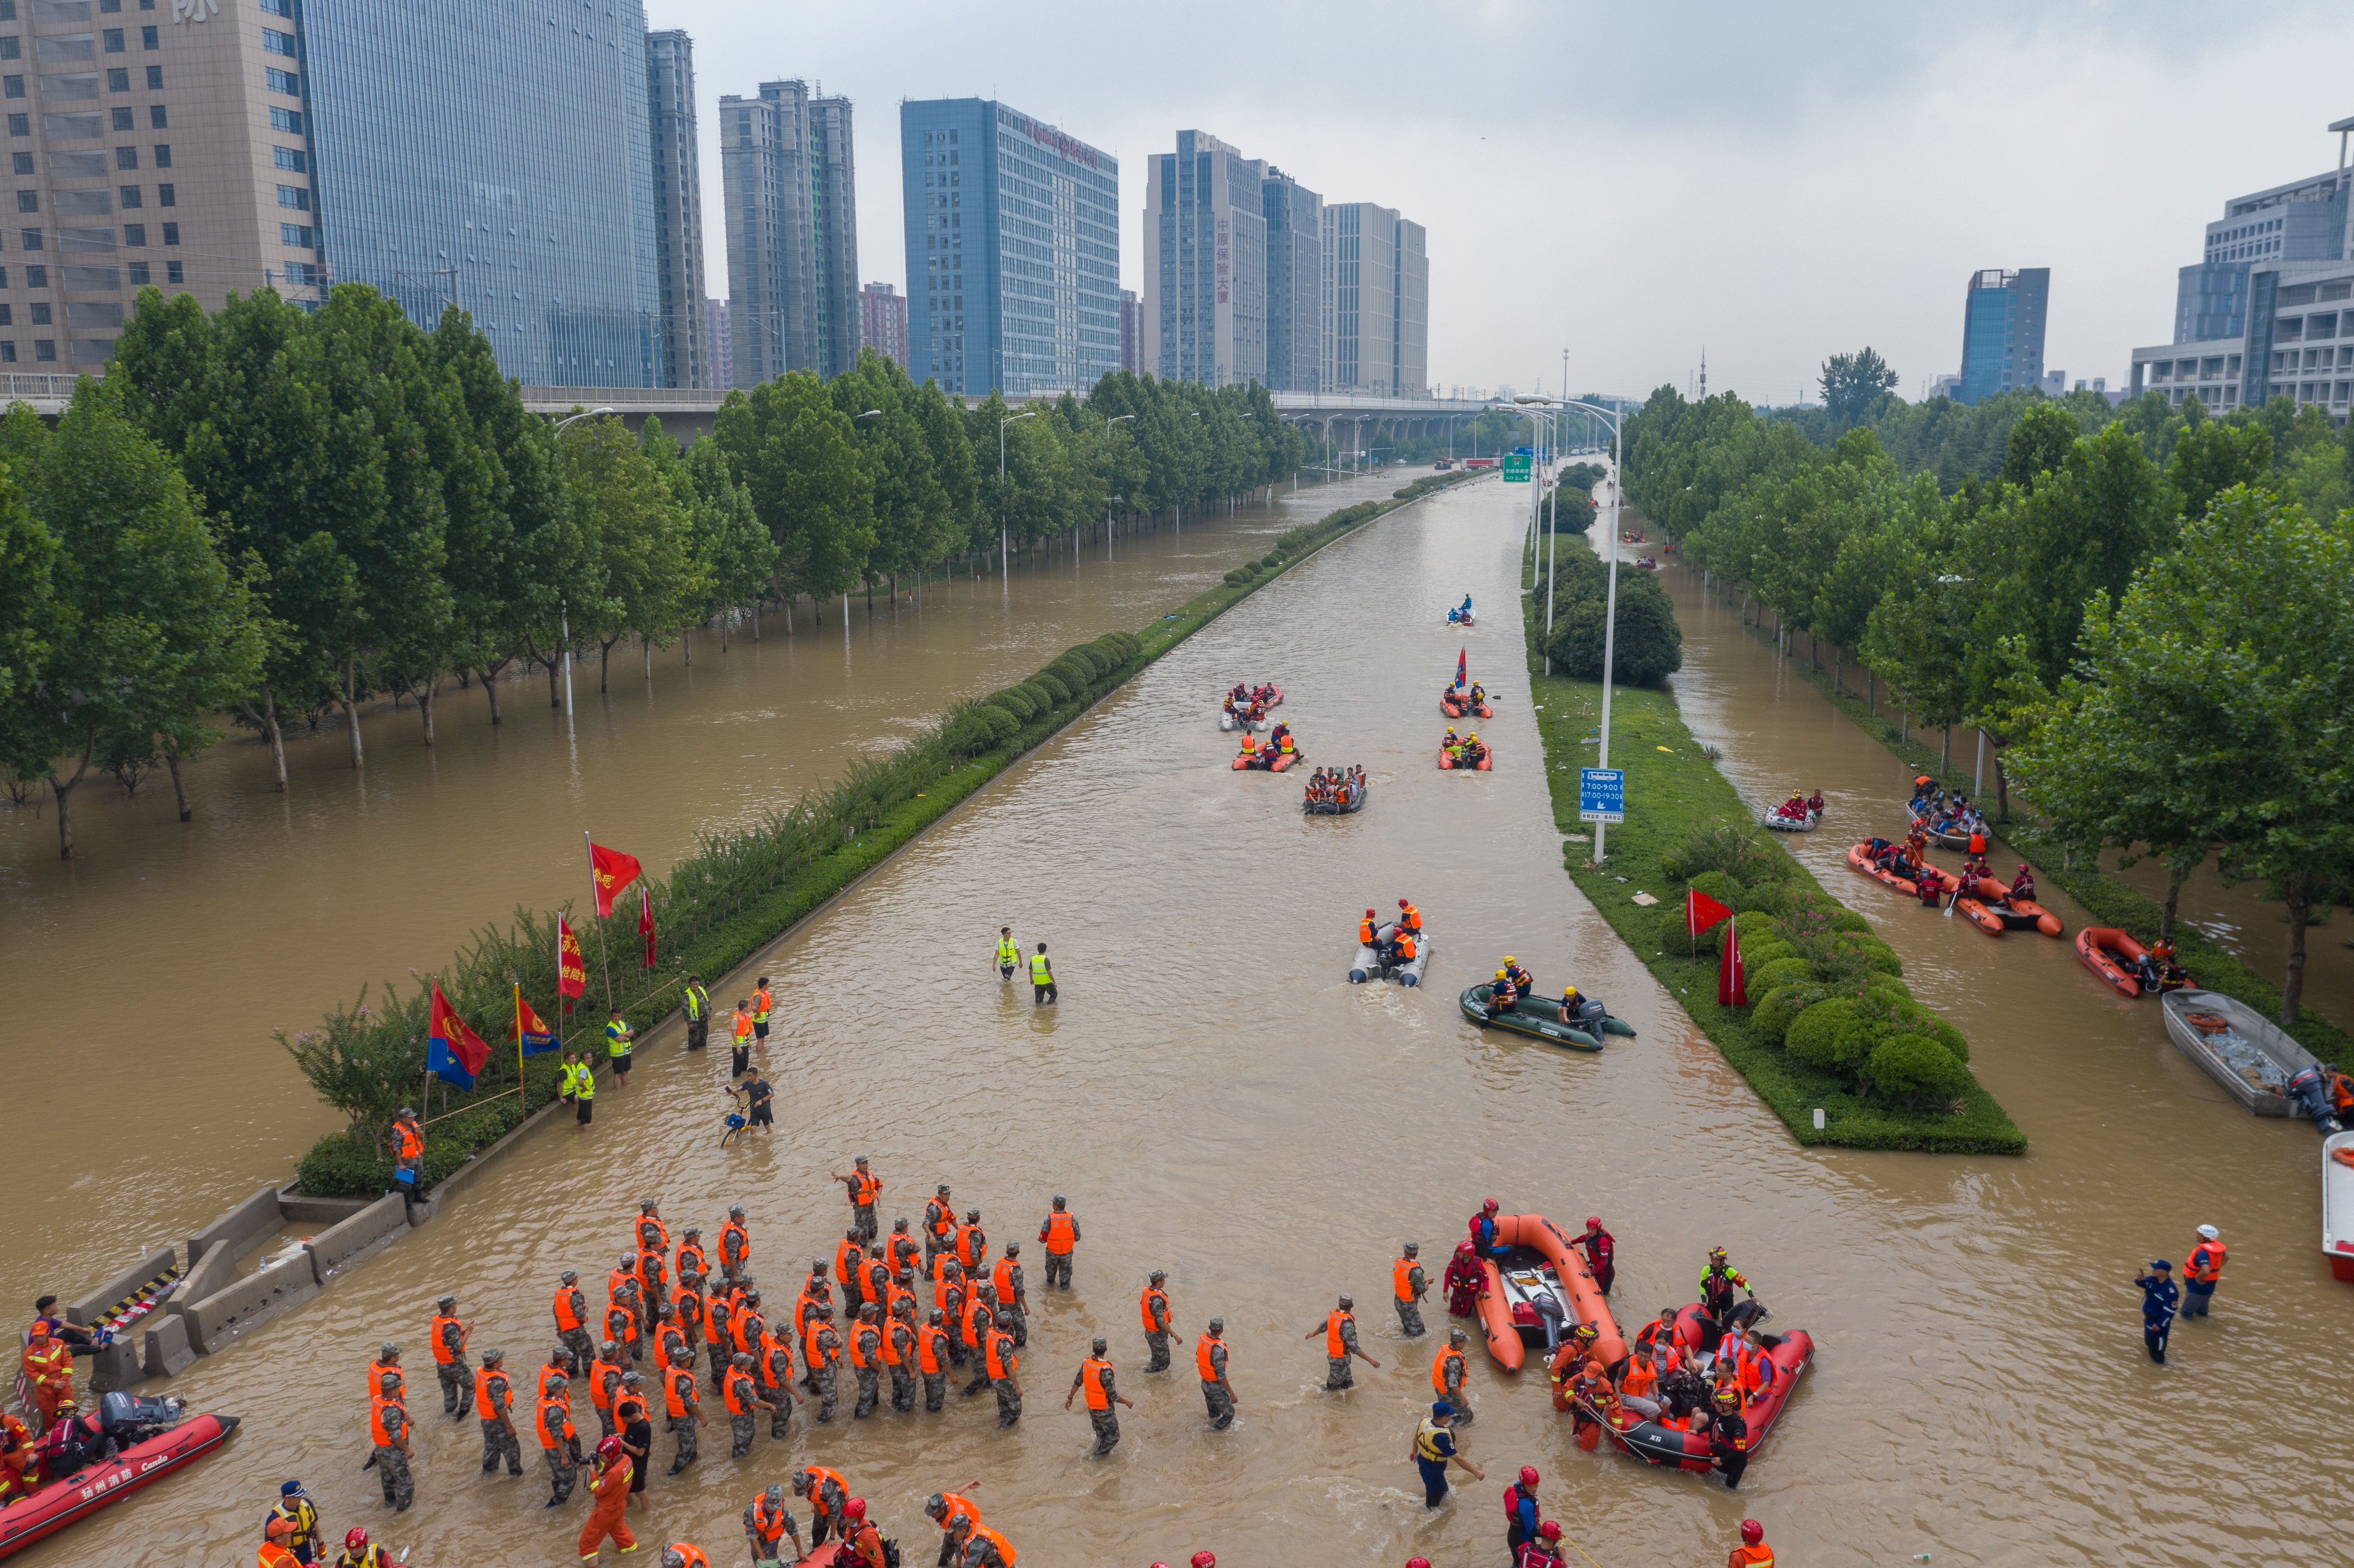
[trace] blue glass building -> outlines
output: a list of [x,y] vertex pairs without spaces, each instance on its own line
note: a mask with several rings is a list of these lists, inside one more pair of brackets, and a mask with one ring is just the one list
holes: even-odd
[[649,120],[645,16],[642,0],[548,0],[537,5],[438,6],[318,5],[299,6],[305,130],[316,191],[315,255],[334,282],[369,282],[429,328],[453,297],[492,340],[504,372],[529,385],[648,387],[665,385]]
[[1986,270],[1972,273],[1966,298],[1965,336],[1959,386],[1954,395],[1956,400],[1971,405],[2000,392],[2037,387],[2042,376],[2050,269],[2029,269],[2013,271]]
[[902,103],[903,193],[908,284],[910,374],[918,381],[932,376],[950,393],[983,397],[994,387],[1017,398],[1050,389],[1084,388],[1120,365],[1119,174],[1116,158],[995,101],[960,99]]

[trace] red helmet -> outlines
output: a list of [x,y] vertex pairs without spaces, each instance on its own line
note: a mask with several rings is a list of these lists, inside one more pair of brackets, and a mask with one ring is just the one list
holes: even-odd
[[366,1548],[368,1543],[368,1534],[364,1529],[355,1528],[348,1531],[345,1539],[345,1546],[347,1551],[357,1552]]
[[1428,1559],[1422,1557],[1410,1558],[1405,1568],[1433,1568]]
[[1540,1475],[1535,1467],[1524,1466],[1519,1471],[1519,1483],[1525,1487],[1533,1487],[1540,1483]]
[[1482,1213],[1493,1213],[1499,1211],[1499,1202],[1491,1198],[1484,1202],[1482,1207]]
[[1548,1541],[1559,1540],[1563,1533],[1561,1525],[1556,1520],[1547,1520],[1540,1524],[1538,1532],[1541,1537]]
[[1191,1568],[1215,1568],[1216,1560],[1213,1552],[1206,1550],[1194,1553],[1190,1561]]
[[1375,909],[1369,907],[1365,912],[1365,916],[1369,918],[1376,917],[1377,913]]
[[1597,1229],[1601,1227],[1602,1222],[1598,1216],[1589,1216],[1585,1222],[1586,1226],[1590,1229]]
[[1746,1544],[1755,1545],[1762,1542],[1763,1534],[1762,1525],[1755,1519],[1742,1520],[1740,1531],[1743,1542]]
[[622,1446],[618,1436],[603,1437],[596,1446],[595,1454],[597,1457],[609,1463],[619,1457],[622,1452]]
[[863,1498],[851,1498],[844,1503],[844,1513],[847,1518],[853,1520],[864,1519],[866,1511],[866,1503]]
[[1397,900],[1399,907],[1404,908],[1408,906],[1408,901],[1402,897]]

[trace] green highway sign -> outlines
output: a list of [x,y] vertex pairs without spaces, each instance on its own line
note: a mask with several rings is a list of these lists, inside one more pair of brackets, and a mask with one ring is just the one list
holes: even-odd
[[1531,482],[1533,456],[1524,453],[1504,454],[1500,461],[1502,478],[1507,482]]

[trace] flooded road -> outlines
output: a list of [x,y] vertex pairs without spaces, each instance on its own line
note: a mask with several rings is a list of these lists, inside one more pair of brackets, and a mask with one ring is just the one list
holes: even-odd
[[[841,1470],[915,1563],[937,1552],[922,1498],[965,1489],[1027,1564],[1182,1563],[1205,1546],[1229,1564],[1468,1563],[1500,1554],[1496,1495],[1521,1463],[1541,1467],[1547,1508],[1599,1564],[1715,1563],[1751,1515],[1788,1561],[1819,1563],[2310,1563],[2340,1555],[2351,1469],[2335,1431],[2347,1297],[2317,1258],[2311,1130],[2248,1118],[2163,1040],[2154,1009],[2113,997],[2055,940],[1996,939],[1882,896],[1836,857],[1902,810],[1902,769],[1675,572],[1687,715],[1751,795],[1819,779],[1835,805],[1826,830],[1793,846],[1899,950],[1915,990],[1971,1037],[1976,1068],[2031,1139],[2018,1160],[1799,1150],[1568,884],[1552,824],[1511,605],[1522,514],[1514,489],[1487,482],[1400,512],[1329,548],[1225,615],[1008,774],[762,960],[781,976],[776,1137],[719,1150],[720,1065],[653,1043],[628,1091],[600,1096],[596,1128],[541,1135],[423,1229],[281,1323],[176,1380],[191,1404],[248,1417],[228,1455],[25,1555],[38,1566],[223,1552],[249,1537],[278,1479],[304,1478],[334,1537],[356,1521],[421,1565],[569,1560],[578,1510],[542,1510],[545,1480],[480,1478],[476,1424],[437,1416],[422,1341],[442,1291],[521,1367],[545,1352],[555,1276],[615,1252],[636,1200],[659,1197],[673,1231],[745,1203],[771,1306],[840,1238],[845,1205],[827,1174],[864,1152],[887,1186],[880,1213],[914,1218],[938,1181],[1034,1266],[1024,1420],[1000,1433],[984,1401],[811,1428],[731,1463],[717,1414],[694,1470],[652,1483],[640,1539],[738,1552],[740,1511],[760,1487],[811,1461]],[[1708,1246],[1724,1245],[1785,1326],[1811,1330],[1820,1355],[1737,1493],[1607,1454],[1580,1455],[1537,1378],[1499,1375],[1474,1351],[1467,1453],[1490,1477],[1429,1514],[1406,1452],[1437,1344],[1400,1340],[1384,1288],[1402,1239],[1439,1265],[1487,1195],[1571,1223],[1598,1213],[1619,1237],[1621,1320],[1690,1299]],[[1641,1032],[1595,1058],[1471,1029],[1453,995],[1511,951],[1549,985],[1573,978]],[[1309,761],[1364,764],[1373,785],[1363,814],[1305,821],[1291,779],[1230,772],[1215,694],[1237,680],[1275,680]],[[2234,1247],[2214,1319],[2178,1332],[2172,1366],[2145,1363],[2130,1275],[2211,1220]],[[395,1520],[366,1474],[361,1370],[386,1337],[406,1343],[422,1429],[416,1510]],[[1173,1372],[1144,1375],[1136,1301],[1150,1268],[1165,1268],[1180,1332],[1225,1316],[1241,1419],[1209,1433],[1184,1344]],[[1357,912],[1404,895],[1426,911],[1435,956],[1424,991],[1345,984]],[[1460,645],[1498,700],[1493,774],[1437,772],[1437,692]],[[1089,1463],[1087,1425],[1059,1401],[1095,1334],[1107,1335],[1131,1411],[1116,1457]],[[1321,1348],[1304,1341],[1341,1290],[1353,1292],[1371,1355],[1347,1396],[1322,1393]],[[1063,1001],[1043,1010],[996,979],[990,945],[1004,923],[1051,948]],[[1033,1237],[1055,1192],[1084,1225],[1072,1294],[1041,1291]],[[1475,632],[1448,633],[1443,611],[1469,591],[1487,616]]]

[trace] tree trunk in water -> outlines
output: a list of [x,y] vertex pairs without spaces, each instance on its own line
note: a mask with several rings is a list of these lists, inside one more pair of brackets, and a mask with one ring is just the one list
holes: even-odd
[[684,666],[691,667],[692,660],[692,637],[693,630],[691,626],[684,630],[682,644]]
[[2179,892],[2191,870],[2188,865],[2179,869],[2169,868],[2168,888],[2162,909],[2161,922],[2158,937],[2161,941],[2171,943],[2177,925]]
[[498,669],[483,671],[484,689],[489,706],[491,721],[494,727],[503,725],[503,716],[499,698],[499,678],[505,662],[503,659]]
[[642,633],[642,647],[643,654],[643,675],[646,680],[651,681],[652,677],[651,654],[651,639]]
[[364,767],[364,748],[356,716],[355,655],[346,660],[346,690],[343,703],[347,724],[352,766],[355,770]]
[[557,662],[556,659],[551,658],[544,661],[547,672],[550,695],[551,709],[560,708],[561,703],[557,679],[558,672]]
[[458,671],[461,680],[461,691],[470,688],[472,673],[470,667],[461,665]]
[[262,689],[264,730],[270,742],[274,768],[276,791],[283,795],[289,788],[282,733],[276,717],[273,693],[266,684]]
[[2278,1022],[2285,1028],[2296,1023],[2300,1015],[2302,989],[2306,959],[2306,922],[2310,912],[2313,880],[2310,873],[2298,873],[2286,879],[2285,885],[2289,931],[2289,945],[2282,991],[2282,1004]]
[[1868,691],[1868,716],[1876,718],[1876,672],[1867,665]]
[[169,770],[174,784],[180,821],[186,823],[193,821],[193,810],[184,781],[182,767],[182,758],[176,745],[167,743],[164,748]]
[[1835,647],[1834,653],[1834,697],[1843,694],[1842,677],[1843,668],[1843,657],[1840,650]]
[[1952,727],[1949,722],[1944,729],[1943,753],[1940,770],[1942,774],[1950,771],[1951,763]]
[[1995,747],[1993,760],[1996,771],[1999,806],[1997,822],[2005,825],[2009,823],[2007,775],[2004,768],[1999,747]]
[[866,606],[871,619],[874,608],[872,588],[874,585],[871,577],[865,583]]
[[610,656],[610,651],[613,644],[611,641],[600,641],[600,695],[609,690]]
[[60,783],[54,770],[48,775],[58,813],[58,823],[61,860],[70,860],[72,856],[72,836],[69,814],[69,797],[88,768],[90,753],[94,744],[94,734],[86,737],[84,750],[72,778]]
[[434,745],[433,710],[434,688],[437,683],[429,681],[419,692],[419,698],[422,721],[423,744],[429,747]]

